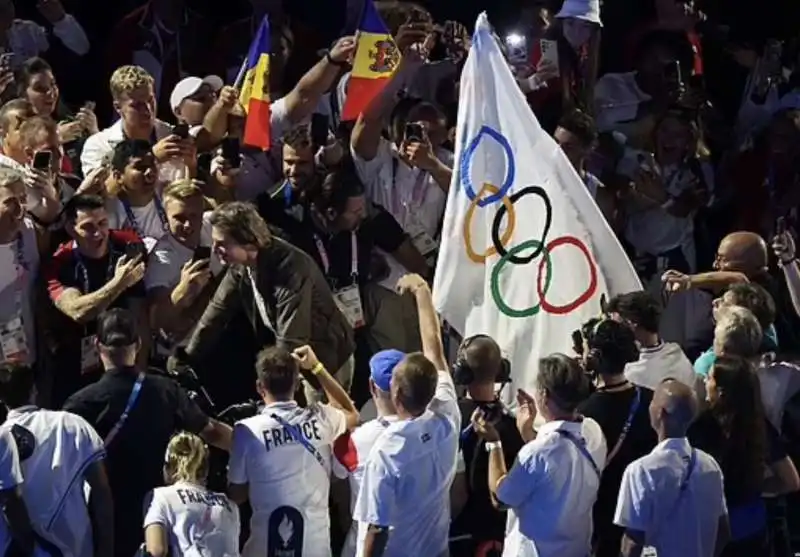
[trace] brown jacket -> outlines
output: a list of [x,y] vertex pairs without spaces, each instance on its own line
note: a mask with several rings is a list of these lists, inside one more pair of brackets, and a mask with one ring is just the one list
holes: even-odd
[[276,344],[290,350],[306,344],[310,345],[323,365],[332,373],[336,372],[354,352],[354,332],[334,301],[333,295],[320,269],[307,254],[281,239],[273,237],[269,246],[260,250],[254,274],[258,289],[265,303],[269,326],[264,324],[256,304],[252,286],[243,266],[234,264],[228,269],[211,301],[199,321],[186,350],[191,362],[200,362],[215,344],[223,331],[236,314],[243,311],[252,325],[259,345],[266,346]]

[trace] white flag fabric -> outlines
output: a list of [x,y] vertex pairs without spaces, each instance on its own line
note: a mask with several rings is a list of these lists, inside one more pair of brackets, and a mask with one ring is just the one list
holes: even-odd
[[478,18],[471,49],[461,78],[455,165],[446,208],[433,292],[435,304],[442,317],[461,335],[487,334],[496,339],[512,363],[512,387],[533,388],[538,358],[557,352],[572,354],[571,333],[600,312],[600,298],[641,289],[641,284],[628,258],[581,179],[553,139],[540,126],[522,94],[501,51],[484,12]]

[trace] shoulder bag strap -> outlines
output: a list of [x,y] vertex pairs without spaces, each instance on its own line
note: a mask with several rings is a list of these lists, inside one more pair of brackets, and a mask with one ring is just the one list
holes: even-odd
[[326,471],[327,469],[324,459],[318,450],[309,440],[305,438],[300,430],[299,425],[293,425],[291,424],[281,417],[273,413],[270,416],[288,431],[293,440],[303,446]]
[[140,372],[128,398],[125,409],[117,422],[110,431],[104,440],[104,446],[107,448],[118,434],[127,420],[130,413],[138,400],[145,377],[145,372]]
[[641,390],[637,385],[635,395],[630,407],[629,412],[621,432],[615,445],[609,453],[606,460],[606,467],[609,464],[619,451],[630,430],[634,418],[640,405],[641,399]]

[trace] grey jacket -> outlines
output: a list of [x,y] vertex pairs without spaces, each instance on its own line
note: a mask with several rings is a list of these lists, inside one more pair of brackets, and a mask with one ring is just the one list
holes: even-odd
[[354,332],[335,302],[331,290],[318,266],[307,254],[283,240],[273,237],[269,246],[260,250],[253,274],[266,308],[269,325],[265,325],[257,307],[252,285],[243,265],[231,265],[194,330],[186,350],[191,361],[199,362],[215,344],[233,317],[243,311],[252,325],[260,346],[279,345],[291,350],[306,344],[310,345],[323,365],[332,373],[336,372],[354,352]]

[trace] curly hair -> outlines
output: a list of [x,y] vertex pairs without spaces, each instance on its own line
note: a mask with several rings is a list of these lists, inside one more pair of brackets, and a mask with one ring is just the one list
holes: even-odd
[[587,341],[590,352],[587,358],[587,370],[603,375],[617,375],[623,373],[626,365],[639,359],[639,351],[633,331],[624,324],[608,319],[598,322],[591,336]]
[[118,68],[113,72],[109,82],[111,95],[114,100],[118,100],[123,96],[139,88],[149,86],[154,86],[154,79],[144,68],[134,65],[126,65]]

